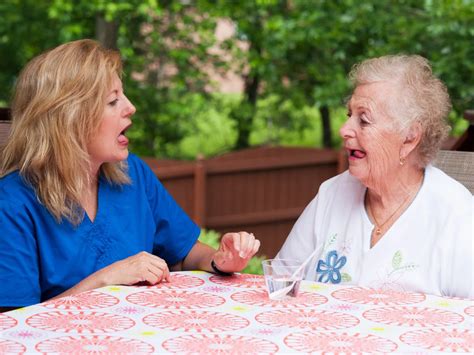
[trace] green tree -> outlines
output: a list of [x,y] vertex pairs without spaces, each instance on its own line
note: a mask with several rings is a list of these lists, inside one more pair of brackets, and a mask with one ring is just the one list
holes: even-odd
[[[212,0],[207,2],[201,1],[201,8],[216,17],[227,17],[235,24],[235,32],[234,37],[224,42],[222,48],[230,52],[236,62],[233,66],[238,71],[244,82],[244,92],[240,104],[231,112],[231,116],[236,122],[237,134],[236,149],[241,149],[249,146],[249,139],[253,124],[253,119],[256,113],[258,101],[264,80],[268,76],[266,71],[269,67],[271,58],[267,56],[266,39],[267,33],[265,29],[266,23],[273,17],[275,12],[283,12],[284,1],[272,0],[240,1]],[[246,43],[245,49],[241,49],[240,43]]]
[[0,13],[2,19],[0,23],[0,102],[7,102],[11,99],[12,90],[15,80],[24,64],[34,56],[47,48],[57,45],[60,41],[58,35],[61,29],[60,25],[55,21],[48,17],[49,4],[47,2],[30,0],[5,0],[0,3]]
[[[197,94],[209,99],[208,88],[212,85],[204,68],[218,64],[218,58],[211,54],[209,49],[214,43],[215,19],[198,12],[194,4],[180,1],[133,0],[117,2],[95,0],[90,2],[82,1],[78,9],[74,0],[55,0],[54,15],[67,14],[72,19],[78,12],[82,18],[72,20],[80,26],[95,23],[95,38],[113,39],[117,32],[117,45],[124,57],[125,85],[129,97],[139,109],[135,115],[132,144],[136,152],[144,155],[167,156],[172,155],[176,144],[183,138],[191,118],[197,112],[191,111],[204,107],[194,105]],[[111,36],[101,33],[100,29],[111,30]],[[114,47],[112,40],[108,45]]]
[[[473,107],[474,85],[473,39],[474,0],[366,0],[359,2],[352,0],[325,1],[321,0],[255,0],[251,1],[205,0],[124,0],[118,1],[96,0],[52,0],[48,2],[28,0],[4,0],[0,5],[1,20],[0,25],[0,103],[8,102],[14,81],[21,67],[36,54],[65,41],[88,37],[98,38],[108,46],[119,48],[123,56],[126,74],[124,78],[127,93],[138,109],[132,134],[133,150],[142,155],[193,157],[193,151],[211,154],[233,146],[240,148],[248,146],[253,133],[267,129],[273,131],[253,141],[276,143],[309,139],[305,132],[316,129],[315,120],[321,121],[321,138],[312,142],[321,141],[324,146],[333,146],[336,142],[334,135],[348,89],[347,74],[353,64],[365,58],[391,53],[416,53],[426,56],[433,64],[434,71],[447,83],[454,105],[454,117],[459,117],[464,109]],[[244,81],[245,90],[242,96],[229,99],[210,93],[216,90],[208,76],[209,69],[221,72],[230,68],[237,69]],[[216,22],[225,16],[235,24],[235,35],[220,45],[232,59],[227,63],[214,54]],[[219,140],[213,139],[212,131],[219,132]],[[215,130],[220,125],[226,129]]]
[[[473,57],[473,31],[469,25],[474,20],[472,15],[474,7],[472,0],[444,1],[427,1],[410,0],[390,1],[368,0],[357,2],[350,0],[331,1],[317,0],[261,0],[249,2],[230,2],[217,0],[217,12],[222,16],[228,16],[237,25],[235,40],[245,40],[249,47],[242,56],[241,73],[246,83],[243,101],[234,116],[238,123],[239,131],[238,148],[248,145],[248,130],[257,115],[258,101],[271,96],[278,98],[272,111],[271,124],[278,127],[289,127],[301,130],[307,128],[309,123],[295,117],[305,117],[294,113],[308,107],[318,108],[322,124],[322,141],[324,146],[332,146],[334,142],[332,138],[331,113],[343,105],[343,99],[349,94],[347,76],[352,65],[368,57],[401,52],[422,54],[431,61],[435,71],[447,84],[453,97],[454,108],[458,116],[466,107],[472,106],[473,84],[462,81],[462,77],[473,78],[473,62],[467,59]],[[290,101],[294,111],[286,110]],[[227,45],[234,49],[239,47]]]
[[[2,55],[0,80],[4,87],[11,87],[21,67],[35,55],[60,43],[85,37],[101,39],[107,46],[119,48],[124,58],[125,86],[128,95],[138,108],[132,134],[134,138],[134,149],[140,154],[163,156],[168,155],[182,138],[195,112],[187,111],[186,102],[194,102],[197,94],[209,99],[209,90],[212,86],[205,68],[219,65],[218,58],[208,50],[214,43],[215,19],[197,11],[194,3],[179,1],[136,0],[116,1],[93,0],[89,1],[59,0],[48,2],[35,2],[31,0],[6,0],[0,7],[7,20],[0,25],[0,38],[5,38],[0,45],[1,53],[15,53],[12,57]],[[10,93],[2,92],[1,100],[8,101]],[[204,105],[191,107],[203,109]]]
[[433,61],[435,71],[447,85],[453,102],[454,110],[460,115],[465,109],[474,109],[474,47],[471,43],[474,43],[474,0],[457,0],[445,1],[426,1],[426,8],[429,15],[429,22],[425,29],[428,34],[426,41],[423,45],[427,49],[420,51]]

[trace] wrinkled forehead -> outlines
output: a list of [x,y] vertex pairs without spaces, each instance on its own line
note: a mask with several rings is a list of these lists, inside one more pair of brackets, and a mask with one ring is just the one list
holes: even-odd
[[375,112],[380,112],[387,113],[393,96],[393,88],[389,82],[377,82],[375,83],[365,84],[357,86],[347,102],[347,107],[352,110],[365,109]]
[[373,97],[362,95],[358,95],[355,91],[348,99],[346,105],[348,109],[368,109],[373,110],[378,106],[377,101],[372,98]]

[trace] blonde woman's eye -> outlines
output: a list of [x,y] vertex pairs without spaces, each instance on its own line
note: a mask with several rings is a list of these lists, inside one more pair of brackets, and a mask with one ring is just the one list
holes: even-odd
[[108,103],[108,105],[113,106],[115,106],[117,104],[118,100],[119,99],[115,99],[111,101]]

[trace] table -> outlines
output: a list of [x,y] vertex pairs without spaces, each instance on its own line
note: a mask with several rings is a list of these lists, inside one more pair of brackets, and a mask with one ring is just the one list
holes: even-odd
[[172,273],[170,282],[154,286],[110,286],[0,314],[0,353],[40,352],[45,353],[149,353],[153,352],[182,353],[287,353],[292,352],[371,353],[401,352],[405,353],[456,352],[474,352],[474,305],[472,300],[436,297],[428,295],[303,281],[298,298],[284,301],[270,301],[267,296],[263,276],[245,274],[223,277],[197,271]]

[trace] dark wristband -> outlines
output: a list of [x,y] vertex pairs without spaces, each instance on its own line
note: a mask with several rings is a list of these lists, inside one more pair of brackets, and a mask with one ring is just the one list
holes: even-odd
[[213,259],[211,262],[211,266],[213,270],[217,275],[222,276],[231,276],[234,274],[231,272],[225,272],[218,269]]

